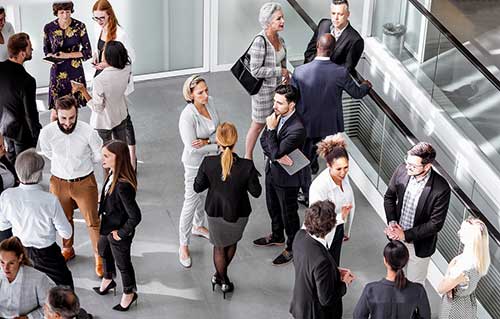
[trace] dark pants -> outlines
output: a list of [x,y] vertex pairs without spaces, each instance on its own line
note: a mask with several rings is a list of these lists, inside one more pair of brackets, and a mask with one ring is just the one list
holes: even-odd
[[104,269],[104,279],[112,279],[116,273],[115,262],[121,274],[123,289],[124,294],[130,294],[137,290],[136,285],[135,272],[131,260],[131,247],[133,236],[129,236],[118,241],[114,240],[111,233],[107,235],[100,235],[98,246],[99,255],[102,257]]
[[306,138],[302,151],[306,157],[310,160],[310,164],[303,169],[301,177],[301,187],[302,192],[306,198],[309,198],[309,189],[312,182],[312,172],[311,167],[318,166],[318,161],[317,148],[316,144],[324,138],[319,137],[317,138]]
[[292,252],[292,245],[295,235],[300,228],[300,220],[298,214],[298,204],[297,200],[299,187],[279,187],[273,184],[270,174],[266,174],[266,203],[271,220],[272,232],[272,237],[281,241],[284,237],[284,232],[287,234],[286,250]]
[[34,268],[44,273],[55,282],[56,285],[63,285],[68,286],[74,289],[72,274],[68,268],[64,259],[61,253],[61,248],[55,243],[48,247],[40,249],[32,247],[26,247],[27,252],[29,259],[31,259]]
[[131,146],[136,145],[135,131],[129,114],[128,113],[126,120],[126,140],[129,146],[130,145]]
[[13,139],[4,136],[4,142],[7,148],[7,153],[6,155],[8,160],[14,165],[17,157],[20,153],[30,148],[35,147],[36,147],[36,142],[35,144],[31,143],[21,142],[16,141]]
[[340,267],[340,262],[341,250],[343,242],[344,232],[344,224],[341,224],[336,227],[335,233],[331,245],[329,249],[330,253],[334,259],[338,267],[339,265]]
[[104,129],[96,129],[96,130],[103,141],[103,144],[105,144],[112,139],[127,142],[127,119],[126,119],[121,122],[121,123],[114,127],[110,130]]
[[13,236],[12,231],[12,230],[10,227],[9,229],[2,231],[0,231],[0,242]]

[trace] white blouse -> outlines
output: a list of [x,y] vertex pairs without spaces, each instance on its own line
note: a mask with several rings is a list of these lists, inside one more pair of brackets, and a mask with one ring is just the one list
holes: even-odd
[[4,39],[4,44],[0,44],[0,62],[2,62],[8,59],[8,51],[7,46],[9,37],[13,35],[15,32],[13,27],[11,23],[7,22],[6,22],[1,32],[2,35]]

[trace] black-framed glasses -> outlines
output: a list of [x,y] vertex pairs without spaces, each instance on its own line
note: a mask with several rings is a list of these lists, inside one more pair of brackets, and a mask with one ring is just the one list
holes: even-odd
[[93,20],[97,22],[101,22],[105,20],[107,18],[105,17],[99,17],[93,16],[92,19]]
[[405,162],[406,166],[412,169],[421,168],[419,167],[423,167],[426,165],[424,164],[416,164],[410,163],[406,160]]

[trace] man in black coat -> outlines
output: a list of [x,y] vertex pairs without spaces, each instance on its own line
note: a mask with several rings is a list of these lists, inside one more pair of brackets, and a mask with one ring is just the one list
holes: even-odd
[[333,63],[329,58],[335,45],[335,39],[329,32],[320,36],[317,42],[317,54],[312,62],[298,67],[293,74],[292,83],[299,91],[300,97],[296,108],[303,121],[307,132],[307,136],[303,151],[305,155],[311,162],[311,166],[305,169],[301,186],[303,197],[299,201],[308,206],[308,193],[312,178],[311,169],[317,171],[314,167],[317,163],[316,144],[327,136],[344,131],[344,124],[342,102],[342,92],[347,91],[353,98],[361,98],[370,92],[371,83],[365,80],[359,87],[354,81],[345,67]]
[[255,246],[267,246],[276,245],[280,246],[284,244],[284,231],[287,237],[286,249],[274,259],[273,265],[285,265],[293,260],[292,246],[294,237],[300,226],[297,198],[301,177],[301,171],[290,176],[281,165],[290,166],[294,163],[288,155],[296,149],[302,149],[306,136],[306,131],[300,118],[295,110],[295,106],[298,99],[298,90],[291,85],[281,85],[276,88],[274,99],[274,113],[267,117],[266,122],[267,126],[260,139],[262,148],[267,159],[266,168],[266,203],[271,218],[272,234],[254,241]]
[[[0,193],[2,193],[6,188],[18,186],[19,185],[19,181],[14,167],[6,157],[6,150],[3,137],[0,133]],[[6,229],[8,230],[0,231],[0,242],[12,236],[12,232],[11,229]]]
[[32,58],[32,48],[29,36],[25,33],[18,33],[13,35],[9,38],[8,45],[9,59],[0,63],[0,109],[0,133],[4,136],[7,147],[7,157],[13,164],[18,154],[27,149],[36,146],[41,126],[39,122],[39,117],[36,104],[36,81],[24,68],[23,63]]
[[359,61],[364,49],[364,41],[357,31],[351,25],[348,19],[350,14],[348,0],[333,0],[331,6],[331,19],[322,19],[318,24],[304,54],[304,63],[312,62],[316,55],[316,44],[318,39],[322,34],[329,33],[335,37],[336,41],[336,47],[331,53],[330,57],[332,62],[344,66],[352,73]]
[[301,229],[297,234],[294,241],[294,251],[295,281],[292,300],[290,307],[290,312],[295,319],[333,319],[342,318],[342,297],[346,292],[346,284],[350,284],[354,279],[354,275],[347,269],[339,268],[327,248],[332,244],[324,238],[334,227],[336,223],[335,205],[330,201],[318,201],[306,210],[304,224],[305,229]]
[[393,174],[384,198],[384,205],[388,226],[385,231],[389,238],[404,242],[409,250],[410,258],[406,271],[408,280],[419,283],[423,285],[427,276],[427,271],[431,256],[435,252],[438,235],[444,224],[449,207],[451,192],[450,186],[444,178],[431,168],[437,154],[430,143],[421,142],[411,148],[408,152],[406,164],[400,165]]

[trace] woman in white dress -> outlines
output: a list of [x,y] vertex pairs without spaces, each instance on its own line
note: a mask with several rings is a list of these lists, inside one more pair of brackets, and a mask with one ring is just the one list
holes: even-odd
[[487,227],[481,220],[474,218],[469,218],[462,223],[458,233],[461,243],[464,245],[462,254],[459,255],[450,262],[445,276],[438,287],[438,293],[443,294],[439,319],[466,319],[477,318],[477,303],[475,295],[475,290],[481,277],[487,274],[490,263],[489,242]]
[[8,59],[8,51],[7,46],[9,37],[13,35],[15,32],[13,27],[12,24],[6,21],[6,15],[4,7],[0,7],[0,62],[2,62]]

